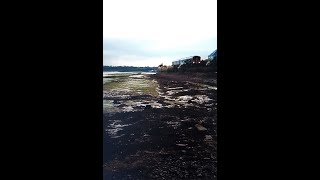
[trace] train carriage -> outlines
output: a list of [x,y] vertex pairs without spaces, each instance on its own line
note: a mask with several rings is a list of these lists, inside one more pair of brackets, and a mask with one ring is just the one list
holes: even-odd
[[199,64],[201,61],[201,57],[199,56],[192,56],[190,57],[189,57],[177,60],[178,61],[173,61],[172,64],[172,66],[179,66],[187,64],[191,65],[194,64]]

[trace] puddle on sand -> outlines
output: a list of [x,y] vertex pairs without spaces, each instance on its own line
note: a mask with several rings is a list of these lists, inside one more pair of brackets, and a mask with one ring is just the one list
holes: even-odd
[[126,106],[122,108],[124,112],[129,112],[134,110],[132,106]]
[[189,95],[184,95],[186,96],[178,96],[176,100],[182,102],[187,102],[192,99],[193,99],[193,97]]
[[118,132],[122,131],[124,127],[130,126],[132,124],[124,124],[120,123],[123,121],[119,120],[110,120],[110,122],[113,122],[109,124],[108,128],[105,129],[105,132],[112,138],[118,138],[124,135],[125,134],[118,135]]
[[208,102],[212,100],[213,99],[211,99],[206,95],[195,95],[195,98],[192,100],[190,100],[199,104],[207,103]]
[[183,89],[183,87],[175,87],[171,88],[167,88],[165,89],[172,90]]

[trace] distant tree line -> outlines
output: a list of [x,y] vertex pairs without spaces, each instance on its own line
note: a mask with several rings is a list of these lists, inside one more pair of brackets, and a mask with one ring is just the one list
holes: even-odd
[[103,71],[110,71],[127,72],[137,71],[144,72],[150,72],[155,71],[159,68],[155,67],[142,67],[126,66],[103,66]]

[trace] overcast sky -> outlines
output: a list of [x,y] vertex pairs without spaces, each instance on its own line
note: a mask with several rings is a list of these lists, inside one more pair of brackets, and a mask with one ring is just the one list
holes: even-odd
[[103,0],[103,64],[117,66],[117,65],[138,66],[157,66],[162,63],[169,65],[177,59],[194,55],[199,55],[204,59],[217,48],[217,4],[216,0]]

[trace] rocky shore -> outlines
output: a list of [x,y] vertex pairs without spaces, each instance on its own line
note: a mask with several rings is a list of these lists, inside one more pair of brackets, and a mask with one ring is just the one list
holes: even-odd
[[217,84],[215,76],[204,74],[195,74],[191,75],[181,74],[171,74],[162,73],[154,75],[134,76],[124,78],[116,78],[105,84],[104,97],[105,108],[103,121],[104,141],[104,163],[103,168],[105,180],[114,179],[216,179],[217,171],[217,130],[216,126],[217,114],[217,96],[216,92],[217,88]]

